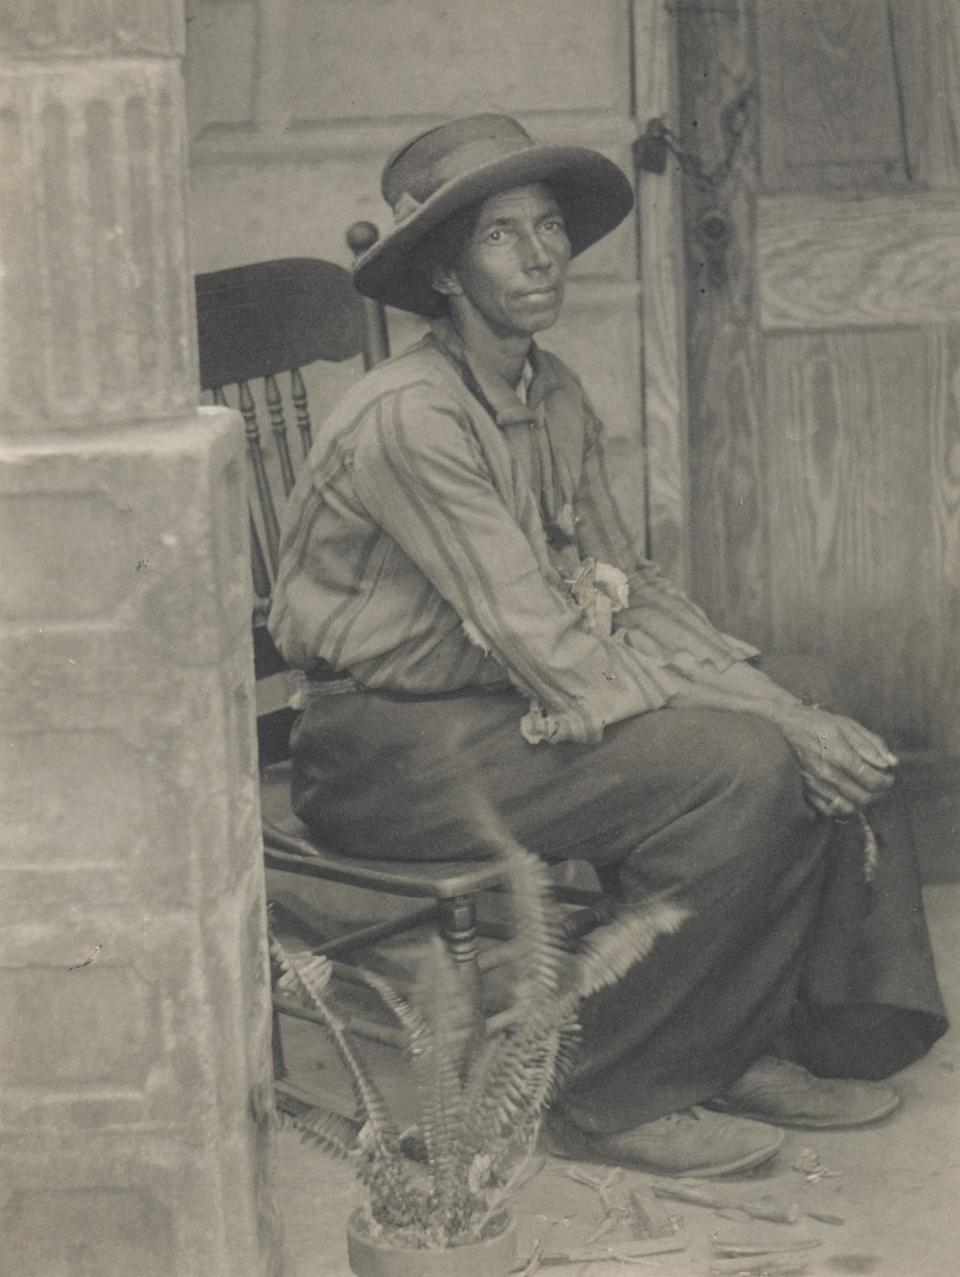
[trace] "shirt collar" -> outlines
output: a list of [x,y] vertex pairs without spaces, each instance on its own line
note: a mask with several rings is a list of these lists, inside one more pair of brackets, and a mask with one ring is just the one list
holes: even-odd
[[521,401],[527,406],[529,404],[530,392],[534,374],[532,364],[529,357],[525,360],[519,383],[516,385],[516,392]]
[[531,371],[527,388],[526,403],[519,395],[516,387],[472,357],[449,319],[443,316],[431,323],[431,336],[440,349],[460,367],[466,365],[495,413],[497,426],[505,426],[536,422],[537,416],[536,409],[547,391],[554,386],[555,381],[536,343],[531,342],[528,360]]

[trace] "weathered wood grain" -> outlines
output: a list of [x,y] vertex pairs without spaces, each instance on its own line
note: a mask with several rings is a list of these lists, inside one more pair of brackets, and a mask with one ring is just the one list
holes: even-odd
[[820,190],[832,188],[876,189],[904,184],[906,177],[904,140],[901,124],[896,60],[886,5],[882,0],[806,0],[802,5],[766,0],[757,9],[763,112],[762,137],[762,168],[764,189]]
[[960,186],[960,7],[955,0],[890,0],[902,98],[910,178],[916,183],[933,189]]
[[935,628],[931,648],[931,718],[933,746],[960,757],[960,323],[933,331],[928,338],[929,363],[931,458],[930,480],[933,517],[930,551],[935,573]]
[[[688,465],[686,426],[686,369],[682,217],[679,169],[672,159],[663,175],[638,173],[638,212],[640,231],[641,316],[642,322],[644,433],[647,458],[647,511],[649,552],[679,586],[689,586]],[[649,120],[657,118],[676,119],[676,34],[673,16],[659,0],[634,0],[635,90],[637,125],[642,132]]]
[[936,392],[933,380],[939,338],[922,330],[777,335],[766,342],[770,563],[775,647],[810,651],[831,673],[846,710],[907,747],[926,748],[937,733],[929,665],[938,643],[940,574],[931,497],[931,419]]
[[[767,562],[764,540],[762,432],[763,353],[757,339],[753,245],[756,190],[756,111],[753,103],[731,172],[717,191],[704,192],[688,181],[684,193],[687,277],[687,317],[692,593],[718,625],[765,647],[769,622]],[[753,80],[752,4],[740,3],[733,12],[706,7],[700,12],[686,10],[678,15],[682,95],[681,137],[709,169],[727,153],[724,111]],[[719,257],[707,250],[702,231],[704,216],[713,213],[725,220],[730,231],[727,251]]]
[[853,326],[905,325],[952,321],[960,312],[960,194],[943,191],[927,195],[877,196],[859,200],[832,200],[808,196],[766,197],[758,209],[758,243],[761,323],[766,330]]

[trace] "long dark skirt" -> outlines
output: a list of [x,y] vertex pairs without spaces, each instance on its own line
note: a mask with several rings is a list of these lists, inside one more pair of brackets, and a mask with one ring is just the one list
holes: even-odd
[[506,691],[417,697],[361,692],[312,699],[294,729],[294,808],[302,819],[345,854],[364,858],[439,859],[490,855],[483,812],[492,810],[520,842],[549,861],[580,858],[596,866],[606,886],[628,902],[665,889],[692,914],[677,934],[659,939],[649,959],[583,1008],[584,1048],[561,1104],[582,1127],[603,1131],[622,1130],[719,1093],[763,1053],[775,1051],[827,1076],[884,1077],[922,1055],[946,1029],[909,840],[887,839],[874,887],[865,885],[861,826],[817,817],[806,802],[796,758],[779,730],[753,714],[666,708],[614,725],[599,746],[528,744],[518,731],[524,700]]

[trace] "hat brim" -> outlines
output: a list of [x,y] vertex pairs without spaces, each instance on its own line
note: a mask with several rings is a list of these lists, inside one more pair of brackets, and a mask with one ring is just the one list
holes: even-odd
[[415,251],[432,229],[456,212],[505,189],[537,182],[548,182],[555,191],[563,211],[574,257],[621,224],[635,202],[631,184],[621,169],[603,155],[588,148],[540,145],[530,147],[479,167],[446,183],[404,220],[395,225],[356,261],[353,270],[354,284],[360,293],[391,306],[430,317],[443,312],[445,302],[424,277]]

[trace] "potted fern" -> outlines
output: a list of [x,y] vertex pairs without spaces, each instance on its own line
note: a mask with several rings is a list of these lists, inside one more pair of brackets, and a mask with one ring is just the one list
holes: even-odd
[[320,1014],[351,1079],[357,1106],[354,1121],[316,1108],[291,1119],[304,1137],[331,1153],[350,1159],[367,1191],[368,1205],[352,1215],[347,1228],[351,1268],[361,1277],[447,1277],[455,1264],[458,1277],[503,1277],[515,1259],[514,1230],[507,1203],[535,1149],[544,1108],[571,1063],[578,1033],[576,1013],[582,999],[613,983],[648,953],[658,935],[676,929],[685,915],[675,906],[655,900],[592,932],[573,955],[565,946],[545,864],[507,838],[497,839],[505,863],[515,938],[512,1027],[487,1041],[471,1033],[472,1010],[446,948],[437,940],[408,998],[375,972],[363,977],[399,1021],[404,1034],[419,1108],[419,1126],[402,1133],[328,997],[331,963],[323,957],[290,953],[273,937],[270,945],[282,992],[295,993]]

